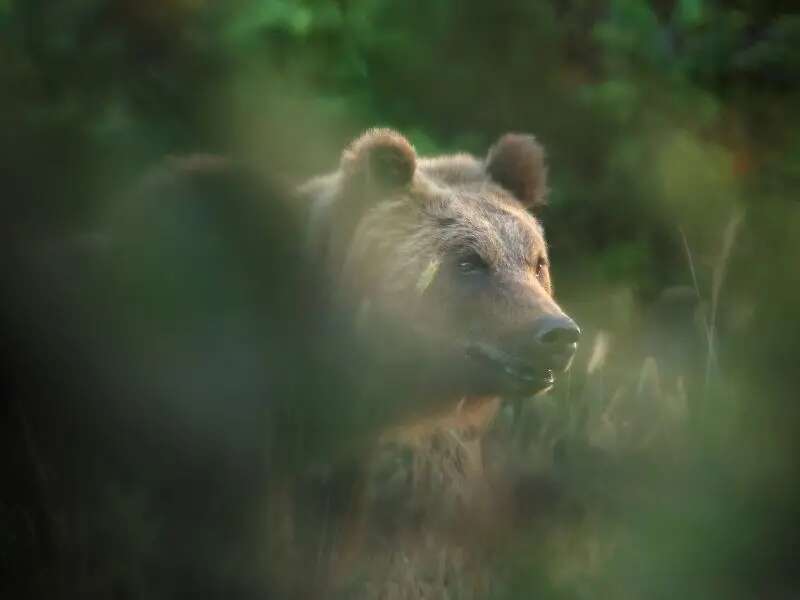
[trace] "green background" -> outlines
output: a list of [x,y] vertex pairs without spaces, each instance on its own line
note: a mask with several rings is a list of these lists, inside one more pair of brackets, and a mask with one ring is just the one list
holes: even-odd
[[[165,156],[207,151],[242,159],[280,187],[335,168],[343,146],[366,128],[382,124],[404,132],[422,155],[465,150],[480,155],[505,131],[533,132],[548,151],[551,203],[544,213],[558,300],[584,327],[584,341],[569,380],[509,419],[520,419],[511,460],[561,481],[569,499],[582,508],[578,519],[558,507],[521,527],[497,561],[497,598],[790,598],[797,593],[796,554],[800,523],[800,483],[794,474],[800,430],[796,372],[800,345],[800,13],[794,2],[742,0],[482,0],[330,1],[252,0],[0,0],[0,177],[4,238],[15,243],[3,275],[31,313],[6,311],[15,343],[58,347],[40,321],[55,290],[32,276],[17,257],[103,228],[124,193]],[[173,597],[184,566],[158,571],[170,546],[193,543],[165,535],[167,514],[149,504],[156,488],[109,466],[80,465],[64,476],[52,431],[70,430],[69,416],[53,426],[44,403],[27,415],[22,401],[12,419],[32,428],[33,445],[21,434],[6,448],[17,477],[0,503],[0,569],[30,579],[29,594],[50,597]],[[256,596],[267,589],[252,567],[233,567],[211,552],[197,559]],[[159,310],[180,312],[191,293],[175,288],[150,297]],[[77,315],[74,334],[91,346],[92,308]],[[339,414],[328,402],[311,397],[296,410]],[[92,288],[78,285],[70,303],[95,307]],[[89,491],[77,501],[69,500],[70,485]],[[110,314],[127,299],[102,299]],[[279,236],[289,226],[271,219],[267,226]],[[158,472],[157,459],[146,453],[142,463]],[[324,443],[347,447],[345,433]],[[115,444],[111,434],[87,448]],[[54,281],[71,277],[56,266]]]

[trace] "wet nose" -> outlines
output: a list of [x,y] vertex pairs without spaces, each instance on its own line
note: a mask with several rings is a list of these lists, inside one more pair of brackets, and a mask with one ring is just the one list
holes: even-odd
[[580,337],[581,333],[580,329],[574,321],[565,315],[553,316],[549,316],[540,317],[535,324],[535,338],[539,345],[544,348],[553,348],[566,346],[577,343]]

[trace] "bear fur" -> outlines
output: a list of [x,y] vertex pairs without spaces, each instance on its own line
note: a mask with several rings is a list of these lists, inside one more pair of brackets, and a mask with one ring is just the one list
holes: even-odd
[[[489,586],[479,531],[488,532],[503,502],[495,489],[491,495],[482,457],[482,441],[504,398],[525,398],[550,388],[554,375],[568,368],[579,331],[554,300],[545,235],[536,214],[545,204],[548,180],[543,148],[532,135],[512,133],[502,136],[482,159],[464,153],[430,158],[419,157],[408,140],[391,129],[371,129],[344,149],[337,171],[313,179],[299,189],[310,204],[309,247],[313,259],[326,273],[336,314],[347,314],[366,351],[365,380],[378,364],[378,385],[368,388],[376,405],[389,396],[404,409],[375,438],[348,525],[342,528],[341,542],[330,550],[331,577],[343,588],[352,588],[354,572],[361,575],[358,597],[450,597],[453,580],[480,596]],[[560,350],[536,341],[543,322],[567,323]]]

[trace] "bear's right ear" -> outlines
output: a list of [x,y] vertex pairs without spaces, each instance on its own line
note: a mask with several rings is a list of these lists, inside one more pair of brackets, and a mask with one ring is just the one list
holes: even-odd
[[416,168],[416,152],[407,139],[392,129],[377,128],[366,132],[347,147],[342,156],[341,169],[346,181],[388,191],[404,187],[412,181]]

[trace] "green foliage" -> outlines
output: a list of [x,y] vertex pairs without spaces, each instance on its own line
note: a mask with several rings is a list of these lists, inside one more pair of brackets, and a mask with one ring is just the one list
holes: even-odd
[[[0,195],[4,196],[3,225],[16,236],[47,241],[93,232],[146,169],[168,155],[199,151],[224,153],[256,165],[266,178],[290,185],[336,166],[341,148],[367,126],[388,125],[403,130],[422,155],[464,150],[482,155],[498,135],[509,130],[533,131],[549,151],[551,203],[544,213],[559,300],[584,327],[584,341],[570,379],[511,426],[537,432],[521,453],[527,465],[550,470],[583,511],[580,518],[556,514],[551,527],[523,529],[497,560],[505,577],[496,594],[500,598],[710,598],[787,597],[796,586],[793,573],[798,485],[792,470],[797,444],[796,362],[798,354],[800,125],[800,16],[791,2],[593,0],[488,2],[484,0],[242,0],[219,2],[208,0],[0,0]],[[142,583],[165,523],[151,512],[149,495],[102,483],[97,502],[99,537],[118,576]],[[359,413],[333,410],[322,392],[307,402],[320,430],[298,431],[300,451],[286,450],[288,469],[347,452]],[[218,297],[196,265],[165,263],[155,248],[143,267],[160,273],[140,310],[164,311],[177,321],[184,312],[185,282],[172,282],[171,271],[192,271],[198,297]],[[0,499],[0,566],[14,565],[13,546],[34,553],[25,513]],[[212,248],[216,242],[196,235],[174,243]],[[658,312],[677,296],[681,319]],[[125,281],[135,274],[124,269],[111,275]],[[300,407],[288,421],[306,423]],[[236,256],[219,267],[232,274]],[[168,354],[168,334],[158,348]]]

